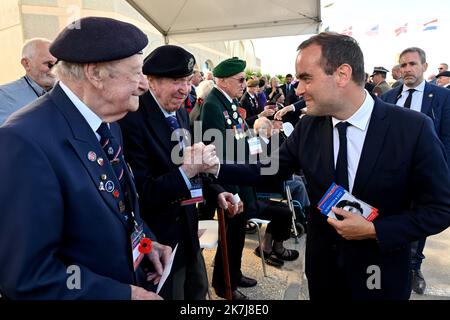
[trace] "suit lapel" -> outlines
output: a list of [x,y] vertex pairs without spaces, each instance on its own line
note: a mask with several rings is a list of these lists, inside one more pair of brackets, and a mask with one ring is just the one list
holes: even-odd
[[330,117],[325,117],[319,126],[320,126],[317,131],[319,136],[317,141],[323,144],[320,150],[320,157],[319,161],[320,165],[316,168],[321,171],[319,173],[318,171],[316,176],[322,177],[324,186],[325,184],[328,188],[334,180],[334,162],[333,139],[333,129],[332,122]]
[[[67,138],[86,170],[89,174],[95,187],[104,200],[120,220],[126,226],[123,216],[119,213],[117,201],[112,194],[104,190],[100,190],[100,183],[103,182],[104,184],[108,181],[112,181],[116,187],[120,185],[112,168],[108,163],[108,159],[94,133],[86,121],[58,85],[51,91],[50,95],[57,107],[65,117],[69,126],[72,130],[73,136]],[[101,180],[102,175],[106,175],[107,179],[104,181]],[[100,165],[98,159],[103,158],[103,165]],[[94,153],[96,159],[92,162],[93,157]],[[90,153],[91,158],[87,157]]]
[[154,137],[159,140],[159,144],[165,148],[169,155],[171,154],[172,148],[175,142],[172,142],[171,139],[172,132],[166,120],[164,115],[160,109],[157,103],[149,91],[146,94],[142,96],[143,106],[141,106],[146,108],[146,112],[148,115],[147,121],[149,130],[154,130]]
[[397,102],[401,97],[403,89],[403,85],[401,85],[396,88],[392,90],[394,90],[393,92],[392,101],[386,101],[393,104],[397,104]]
[[387,112],[386,108],[379,99],[375,97],[375,103],[361,154],[356,174],[352,193],[357,196],[361,194],[365,185],[366,185],[381,152],[387,132],[390,124],[386,117]]
[[423,113],[431,116],[431,114],[429,114],[434,95],[432,85],[425,83],[424,93],[423,95],[421,111]]

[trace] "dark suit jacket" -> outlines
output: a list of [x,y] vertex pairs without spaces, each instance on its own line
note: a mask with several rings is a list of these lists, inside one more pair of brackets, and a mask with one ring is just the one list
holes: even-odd
[[253,127],[254,123],[258,117],[259,114],[264,110],[264,106],[260,106],[255,96],[254,100],[256,104],[255,106],[251,99],[249,92],[245,92],[245,93],[241,99],[240,102],[241,107],[245,108],[246,112],[246,121],[250,127]]
[[[327,218],[315,208],[308,217],[308,233],[306,247],[306,272],[310,288],[314,292],[314,296],[326,296],[337,299],[338,292],[329,292],[330,284],[336,281],[336,256],[340,252],[343,258],[345,278],[353,299],[408,299],[410,295],[410,242],[441,232],[450,225],[450,175],[445,160],[445,152],[436,134],[430,119],[422,114],[387,104],[375,97],[376,101],[369,125],[356,176],[353,191],[354,196],[379,209],[379,215],[374,221],[377,236],[377,240],[350,241],[343,240],[327,222]],[[332,121],[330,117],[317,117],[305,116],[298,123],[294,132],[281,147],[279,159],[279,176],[285,178],[295,170],[302,169],[308,183],[308,194],[312,203],[317,204],[334,180],[334,167]],[[381,269],[381,290],[369,290],[366,285],[369,276],[368,267],[374,265]],[[231,175],[230,171],[244,170],[235,175],[241,179],[252,176],[243,169],[223,166],[219,178],[223,179]],[[262,183],[257,180],[246,183]]]
[[[433,121],[437,133],[445,148],[448,162],[450,159],[450,92],[446,89],[425,82],[425,87],[423,96],[421,112],[429,116]],[[400,96],[404,86],[398,86],[382,95],[380,98],[384,101],[395,105]]]
[[[140,106],[138,111],[129,114],[119,121],[124,136],[125,158],[129,162],[135,176],[142,216],[158,238],[161,243],[170,245],[173,249],[178,242],[177,256],[181,259],[175,260],[181,262],[175,266],[176,268],[186,264],[199,249],[199,242],[197,233],[198,227],[198,221],[194,205],[180,206],[181,201],[191,198],[190,192],[179,170],[179,165],[173,163],[171,156],[172,150],[177,150],[177,141],[171,141],[172,132],[163,114],[149,91],[140,97]],[[188,115],[185,109],[181,108],[177,111],[176,115],[181,126],[189,131],[189,122]]]
[[290,89],[288,91],[287,89],[287,85],[285,84],[281,85],[280,87],[282,90],[285,97],[285,100],[284,105],[286,106],[294,103],[298,101],[300,99],[299,98],[295,93],[296,89],[298,85],[298,82],[294,83],[291,83]]
[[[0,130],[0,174],[2,182],[0,192],[1,213],[0,218],[0,262],[0,289],[6,297],[14,299],[131,299],[130,284],[136,283],[131,254],[130,231],[124,215],[119,212],[117,202],[111,193],[99,190],[100,177],[104,174],[117,186],[119,185],[112,168],[107,164],[100,166],[96,161],[88,161],[88,153],[93,152],[104,159],[108,159],[91,127],[57,84],[51,92],[13,116]],[[68,277],[67,268],[70,264],[81,268],[81,290],[68,290],[66,283]],[[119,125],[112,123],[111,132],[121,142]],[[136,219],[140,222],[137,200],[133,195]],[[142,279],[144,273],[138,272],[137,279]]]

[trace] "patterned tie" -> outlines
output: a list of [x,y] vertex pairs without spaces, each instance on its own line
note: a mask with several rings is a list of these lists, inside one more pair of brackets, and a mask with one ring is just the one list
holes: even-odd
[[[181,128],[181,127],[178,120],[176,116],[172,115],[165,118],[172,132]],[[178,152],[179,156],[182,157],[183,155],[184,145],[183,140],[183,136],[180,131],[176,131],[176,133],[178,141],[178,147],[180,148]]]
[[180,128],[180,125],[176,116],[172,115],[167,117],[166,116],[166,120],[170,127],[172,131],[176,130]]
[[346,135],[347,127],[351,125],[347,122],[341,122],[336,125],[337,130],[338,128],[339,140],[339,149],[338,154],[335,171],[335,182],[344,188],[349,191],[348,169],[347,152],[347,140]]
[[[101,136],[100,143],[108,157],[110,163],[113,168],[122,190],[124,192],[126,191],[125,184],[124,170],[125,170],[123,159],[122,147],[117,143],[110,130],[106,123],[102,123],[96,132]],[[117,198],[121,198],[122,192],[120,194]]]
[[411,106],[412,99],[413,93],[417,90],[413,89],[409,89],[407,90],[409,93],[405,102],[404,105],[405,108],[410,108]]

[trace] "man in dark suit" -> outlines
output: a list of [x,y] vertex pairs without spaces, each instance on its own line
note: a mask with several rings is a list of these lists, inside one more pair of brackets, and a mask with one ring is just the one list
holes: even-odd
[[[427,69],[426,54],[421,48],[412,47],[404,50],[399,57],[400,69],[404,84],[387,92],[381,96],[382,100],[402,107],[421,112],[430,117],[433,121],[436,132],[444,146],[446,152],[447,162],[450,158],[450,92],[444,88],[429,84],[424,79],[424,73]],[[411,268],[413,285],[413,289],[416,293],[423,294],[426,288],[426,283],[423,275],[421,271],[421,264],[424,258],[423,251],[426,239],[424,238],[412,244],[411,260]]]
[[[145,59],[143,71],[147,76],[150,89],[140,99],[140,106],[138,111],[123,118],[120,123],[123,132],[126,149],[125,155],[135,175],[137,188],[140,195],[142,217],[152,229],[160,241],[170,245],[173,249],[178,245],[172,272],[161,292],[162,296],[167,299],[184,300],[196,300],[205,299],[208,287],[206,269],[200,252],[198,236],[198,221],[195,203],[203,200],[201,180],[195,178],[197,174],[207,169],[200,164],[191,165],[185,160],[190,154],[189,119],[186,110],[181,105],[189,93],[195,59],[193,55],[181,47],[170,45],[166,45],[157,48]],[[201,161],[203,144],[195,144],[191,151],[199,155]],[[231,199],[233,194],[221,194]]]
[[285,83],[282,85],[280,87],[284,95],[285,99],[284,105],[287,106],[292,104],[298,101],[298,97],[295,93],[297,83],[293,84],[293,82],[292,84],[293,78],[292,74],[286,74],[285,79]]
[[[314,208],[308,216],[308,233],[306,245],[306,272],[311,299],[323,301],[342,299],[408,299],[411,291],[410,264],[410,242],[445,230],[450,224],[450,175],[445,159],[445,151],[433,127],[432,121],[424,115],[387,104],[364,90],[364,64],[362,52],[355,40],[348,36],[332,33],[322,33],[307,40],[300,45],[295,67],[299,80],[297,94],[303,96],[307,105],[307,115],[301,118],[293,133],[281,147],[278,160],[273,158],[272,166],[279,164],[278,176],[283,178],[302,168],[308,183],[308,191],[311,202],[317,204],[333,182],[342,185],[356,197],[378,209],[379,216],[372,222],[342,209],[332,208],[335,214],[342,216],[342,221],[329,218]],[[241,179],[248,178],[247,183],[261,183],[258,174],[248,175],[248,168],[221,166],[219,179],[226,180],[231,171]]]
[[[124,162],[121,150],[121,132],[115,121],[138,108],[138,97],[149,88],[141,71],[143,62],[141,50],[148,44],[147,36],[133,25],[108,18],[89,17],[77,21],[65,28],[51,45],[50,52],[58,59],[57,74],[60,81],[52,91],[12,116],[0,129],[0,150],[2,157],[0,164],[1,187],[0,240],[0,289],[3,296],[14,299],[162,299],[148,290],[151,284],[143,270],[142,258],[151,260],[156,272],[149,275],[149,279],[159,280],[163,267],[168,261],[171,251],[170,247],[159,244],[141,219],[134,184]],[[154,240],[150,251],[150,241]]]

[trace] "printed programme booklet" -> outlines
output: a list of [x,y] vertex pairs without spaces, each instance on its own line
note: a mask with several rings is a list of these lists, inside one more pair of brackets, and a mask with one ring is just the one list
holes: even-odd
[[342,216],[336,215],[331,211],[332,207],[337,207],[342,209],[362,216],[369,221],[373,221],[378,215],[378,209],[373,207],[362,201],[356,198],[350,193],[342,187],[334,183],[333,183],[325,194],[320,201],[318,205],[318,209],[325,215],[338,220],[343,220]]

